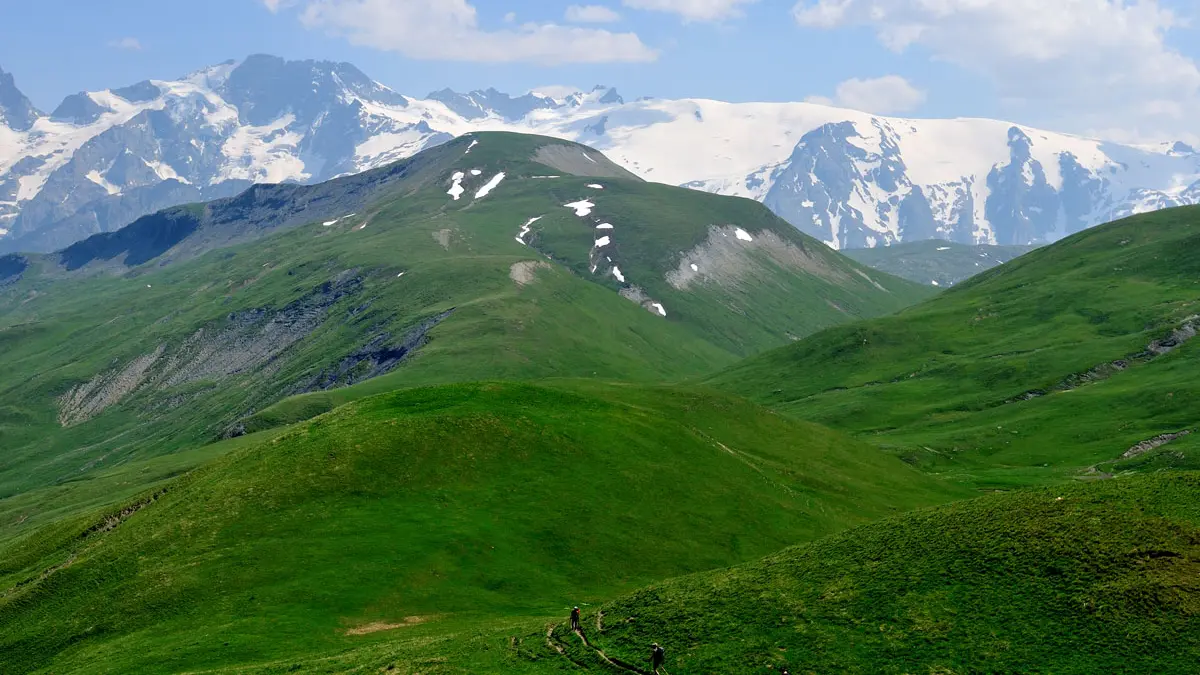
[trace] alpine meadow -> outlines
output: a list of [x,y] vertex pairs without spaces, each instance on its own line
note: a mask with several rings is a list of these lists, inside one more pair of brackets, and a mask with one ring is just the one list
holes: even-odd
[[[965,675],[979,673],[1196,673],[1200,654],[1200,154],[1195,150],[1200,72],[1185,13],[1171,1],[1070,3],[1054,10],[989,2],[762,2],[483,3],[422,0],[219,1],[192,17],[173,8],[12,8],[0,24],[0,60],[29,76],[0,72],[0,674],[496,673]],[[402,95],[346,62],[289,60],[257,53],[264,47],[346,54],[415,86],[448,80],[423,99]],[[675,99],[545,85],[546,80],[600,76],[660,85]],[[194,63],[191,75],[96,90],[97,79]],[[488,77],[523,94],[458,88]],[[208,67],[213,49],[255,54]],[[46,114],[46,92],[79,90]]]

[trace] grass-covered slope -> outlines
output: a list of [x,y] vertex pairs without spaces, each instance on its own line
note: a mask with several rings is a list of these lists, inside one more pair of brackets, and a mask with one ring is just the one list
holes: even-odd
[[983,485],[1023,484],[1075,476],[1095,476],[1133,466],[1191,466],[1193,443],[1185,436],[1164,446],[1170,435],[1195,431],[1200,424],[1199,341],[1191,340],[1200,324],[1200,209],[1189,207],[1143,215],[1083,232],[1052,246],[1036,250],[897,315],[824,331],[793,345],[752,358],[717,376],[713,383],[800,416],[856,432],[934,470],[952,472]]
[[168,672],[312,658],[363,645],[357,628],[443,622],[447,630],[557,613],[570,603],[596,602],[662,578],[729,565],[896,512],[958,497],[960,493],[840,434],[775,414],[738,399],[660,387],[565,381],[556,385],[478,384],[411,390],[365,399],[240,449],[112,513],[60,521],[0,550],[0,672]]
[[[651,641],[665,644],[670,674],[762,672],[785,666],[793,673],[1050,673],[1088,675],[1095,673],[1192,673],[1200,652],[1200,475],[1183,473],[991,496],[888,519],[772,555],[756,563],[658,584],[603,607],[602,630],[596,630],[594,613],[585,620],[591,642],[611,657],[645,666]],[[573,659],[595,663],[594,655],[560,628],[557,635]]]
[[1031,251],[1034,247],[1024,246],[967,245],[940,240],[931,240],[904,243],[868,249],[845,249],[840,252],[848,257],[872,268],[918,283],[942,287],[949,287]]
[[[0,497],[87,477],[90,472],[190,447],[253,428],[263,410],[288,396],[317,392],[291,409],[288,419],[305,418],[343,401],[396,388],[457,381],[572,376],[651,381],[694,377],[735,362],[738,357],[848,319],[890,312],[918,299],[923,288],[864,269],[806,238],[755,203],[641,182],[583,145],[515,134],[475,134],[427,151],[392,167],[316,186],[259,186],[239,197],[144,218],[125,230],[84,241],[59,255],[5,259],[0,290],[0,345],[6,362],[0,385]],[[666,280],[698,246],[702,272],[674,286]],[[588,199],[594,212],[583,218],[563,205]],[[598,232],[609,233],[610,243],[597,246]],[[603,217],[614,229],[597,229]]]

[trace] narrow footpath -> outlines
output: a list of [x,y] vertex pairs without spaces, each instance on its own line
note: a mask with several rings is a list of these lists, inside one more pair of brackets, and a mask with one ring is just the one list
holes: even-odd
[[[592,644],[580,629],[571,631],[578,637],[583,645],[592,651],[605,663],[620,671],[635,673],[639,675],[654,675],[653,673],[615,657],[610,657],[601,649]],[[546,638],[547,644],[559,654],[570,660],[577,666],[586,667],[571,657],[564,646],[555,639],[554,632],[558,625],[552,624],[547,627]],[[602,630],[601,625],[601,615],[597,615],[596,624],[598,630]],[[664,668],[659,668],[660,675],[669,675]]]

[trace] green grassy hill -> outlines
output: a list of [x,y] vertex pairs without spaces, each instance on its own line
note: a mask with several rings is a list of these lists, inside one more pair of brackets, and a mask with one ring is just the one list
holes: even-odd
[[60,520],[0,549],[0,672],[171,672],[310,658],[363,645],[358,629],[426,622],[450,633],[470,624],[494,626],[556,614],[572,603],[595,603],[656,580],[750,560],[792,543],[965,494],[837,433],[777,415],[741,400],[671,388],[567,381],[542,386],[490,383],[410,390],[364,399],[274,436],[248,443],[212,463],[110,512]]
[[1035,248],[1030,246],[967,245],[940,240],[930,240],[904,243],[869,249],[850,249],[840,251],[845,255],[874,269],[919,283],[945,288],[955,285],[967,279],[1025,254]]
[[[888,519],[781,552],[754,563],[662,583],[603,606],[602,630],[595,630],[595,611],[585,618],[591,642],[610,657],[645,667],[651,641],[664,643],[671,675],[768,671],[786,665],[792,673],[923,673],[1038,672],[1086,675],[1094,673],[1191,673],[1200,657],[1200,476],[1194,473],[1157,476],[991,496]],[[554,635],[572,659],[595,664],[595,654],[559,628]]]
[[1003,265],[898,315],[824,331],[792,345],[748,360],[713,378],[712,383],[802,417],[852,431],[918,465],[988,488],[1095,477],[1122,470],[1196,466],[1195,443],[1189,435],[1163,445],[1170,436],[1197,430],[1200,420],[1200,390],[1194,337],[1200,313],[1200,209],[1189,207],[1143,215],[1089,230]]
[[[0,383],[0,499],[130,462],[189,448],[242,431],[243,421],[289,395],[335,391],[336,402],[397,388],[457,381],[573,376],[658,381],[698,376],[756,351],[838,322],[895,311],[926,293],[913,284],[865,270],[799,233],[756,203],[641,182],[582,145],[512,134],[475,134],[381,170],[321,185],[257,187],[236,198],[148,217],[117,233],[95,237],[54,255],[9,260],[0,289],[0,341],[7,369]],[[586,218],[564,205],[586,199],[595,206]],[[693,277],[669,282],[681,264]],[[695,275],[686,260],[707,265]],[[304,416],[330,408],[327,400]],[[366,389],[343,389],[367,381]]]

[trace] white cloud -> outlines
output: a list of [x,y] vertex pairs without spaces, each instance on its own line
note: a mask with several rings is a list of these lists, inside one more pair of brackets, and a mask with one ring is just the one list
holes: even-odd
[[292,4],[292,0],[262,0],[263,3],[270,12],[276,13],[281,9],[286,7]]
[[623,0],[624,6],[636,9],[666,12],[680,15],[686,21],[716,21],[741,15],[740,6],[756,3],[759,0]]
[[989,77],[1005,105],[1041,113],[1047,122],[1072,125],[1077,132],[1106,127],[1154,127],[1166,135],[1185,132],[1200,112],[1200,70],[1195,62],[1166,45],[1167,34],[1183,22],[1157,0],[801,0],[792,10],[800,26],[825,29],[859,25],[873,29],[882,44],[897,53],[916,46],[935,57]]
[[[605,30],[546,23],[530,23],[494,30],[486,30],[480,26],[475,7],[466,0],[304,0],[300,18],[305,26],[345,38],[354,44],[395,52],[417,59],[475,62],[529,62],[545,65],[572,63],[646,62],[657,59],[657,51],[645,45],[635,32],[616,33]],[[288,4],[289,0],[263,0],[271,10]]]
[[834,98],[816,96],[805,99],[809,102],[844,107],[879,114],[887,114],[911,111],[920,106],[926,99],[925,92],[915,87],[904,78],[894,74],[872,79],[849,79],[837,85]]
[[572,5],[567,8],[565,15],[565,21],[573,23],[605,23],[619,21],[621,16],[616,12],[608,7],[599,5],[588,5],[584,6],[576,5]]
[[143,47],[137,38],[129,37],[125,37],[120,39],[111,41],[107,43],[110,48],[131,51],[141,51]]

